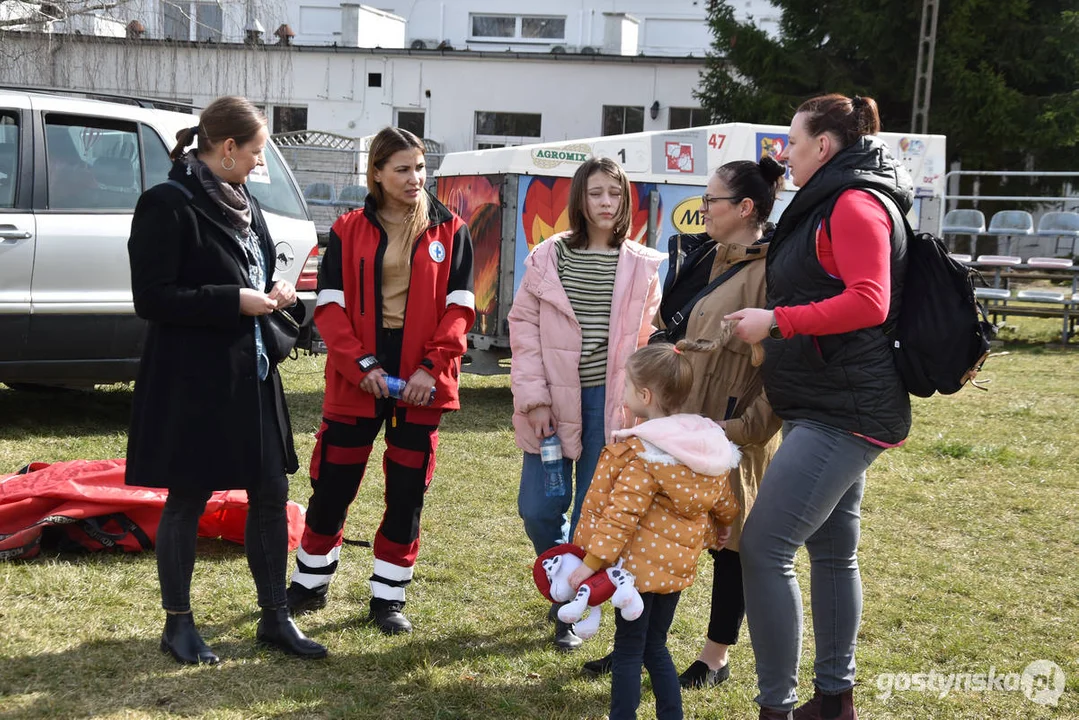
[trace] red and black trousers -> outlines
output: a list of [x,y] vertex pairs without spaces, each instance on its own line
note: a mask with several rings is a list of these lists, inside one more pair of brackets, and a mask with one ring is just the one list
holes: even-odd
[[[382,458],[385,482],[383,518],[373,541],[374,570],[370,579],[373,598],[390,601],[405,601],[405,589],[411,580],[420,542],[420,523],[425,494],[433,476],[438,438],[438,425],[419,424],[405,420],[407,407],[389,398],[376,403],[376,417],[356,417],[324,414],[309,469],[313,491],[307,508],[305,529],[297,555],[297,566],[291,581],[316,591],[328,585],[337,569],[347,513],[359,490],[376,437],[385,426],[386,449]],[[382,366],[392,373],[397,363],[390,367],[384,362]]]

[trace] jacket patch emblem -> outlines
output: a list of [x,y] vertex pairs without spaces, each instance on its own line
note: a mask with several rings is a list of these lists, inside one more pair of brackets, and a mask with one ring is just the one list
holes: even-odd
[[429,245],[429,253],[432,260],[437,263],[440,263],[444,261],[446,257],[446,251],[442,243],[436,240]]

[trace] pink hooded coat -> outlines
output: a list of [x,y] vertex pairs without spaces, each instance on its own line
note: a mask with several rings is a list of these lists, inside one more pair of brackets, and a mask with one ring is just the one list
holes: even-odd
[[738,517],[738,503],[728,480],[732,469],[738,466],[741,453],[714,421],[697,415],[680,414],[651,420],[614,433],[615,442],[604,448],[583,505],[573,542],[588,552],[584,562],[595,570],[624,560],[624,569],[636,576],[636,586],[639,592],[671,593],[692,585],[707,529],[714,522],[722,526],[729,525]]
[[[558,275],[555,247],[566,235],[562,234],[551,237],[534,248],[525,261],[525,273],[508,316],[512,354],[511,383],[514,400],[513,421],[517,446],[526,452],[539,453],[539,445],[526,414],[536,407],[549,406],[560,438],[564,457],[577,460],[581,453],[582,412],[579,367],[582,343],[581,329]],[[612,299],[606,376],[605,441],[610,441],[612,433],[625,425],[623,406],[626,361],[633,352],[645,345],[652,330],[651,322],[660,302],[658,270],[664,256],[657,251],[628,240],[621,243]]]

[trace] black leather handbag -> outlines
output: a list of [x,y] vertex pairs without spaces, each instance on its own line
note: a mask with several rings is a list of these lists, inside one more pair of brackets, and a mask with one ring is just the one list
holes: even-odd
[[280,363],[292,353],[299,336],[301,319],[296,319],[295,314],[304,315],[304,307],[300,302],[291,308],[285,309],[275,309],[271,314],[259,316],[262,330],[263,343],[268,357],[274,363]]

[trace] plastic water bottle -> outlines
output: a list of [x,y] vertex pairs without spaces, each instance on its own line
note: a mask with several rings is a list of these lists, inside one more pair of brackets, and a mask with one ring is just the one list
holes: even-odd
[[[407,385],[407,381],[393,376],[386,375],[384,378],[391,397],[399,399],[404,390]],[[433,403],[436,389],[432,386],[427,404]]]
[[553,434],[541,440],[540,447],[541,460],[545,470],[545,494],[549,497],[564,496],[565,492],[562,470],[563,466],[563,460],[561,444],[557,434]]

